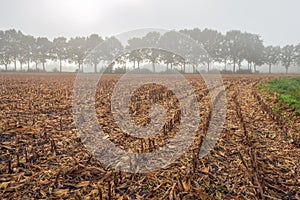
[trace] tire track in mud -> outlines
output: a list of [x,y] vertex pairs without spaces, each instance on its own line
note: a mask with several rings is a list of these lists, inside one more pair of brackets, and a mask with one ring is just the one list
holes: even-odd
[[199,166],[197,172],[203,175],[199,175],[194,179],[198,182],[204,182],[203,187],[212,187],[213,190],[222,193],[220,199],[243,198],[249,199],[290,198],[295,197],[299,186],[297,182],[299,178],[299,173],[297,169],[299,161],[299,151],[295,152],[294,159],[287,159],[294,150],[292,146],[287,142],[281,140],[284,134],[282,126],[278,125],[268,114],[253,95],[253,87],[259,80],[237,80],[235,81],[230,81],[226,88],[227,102],[227,120],[224,126],[223,134],[219,140],[217,145],[211,153],[199,161]]
[[[300,153],[298,149],[293,148],[291,144],[283,138],[287,135],[287,131],[283,124],[273,117],[258,100],[254,95],[253,88],[256,84],[254,83],[241,83],[235,85],[235,103],[237,106],[237,111],[240,118],[240,122],[243,128],[244,134],[249,147],[249,151],[248,155],[250,159],[250,162],[248,160],[248,168],[250,163],[252,173],[255,177],[254,184],[257,184],[257,194],[259,194],[259,198],[269,197],[282,198],[290,198],[297,193],[297,173],[297,167],[299,167],[299,157]],[[294,162],[285,162],[285,157],[290,156],[291,150],[292,148],[296,156]],[[286,185],[284,180],[296,180],[293,184]],[[274,181],[275,170],[276,172],[276,178]]]
[[242,111],[237,95],[236,90],[234,93],[233,99],[236,106],[236,112],[239,119],[240,127],[241,125],[242,129],[244,135],[248,153],[247,154],[250,158],[250,163],[247,164],[241,152],[242,151],[239,151],[239,155],[241,160],[243,164],[247,170],[249,175],[253,175],[251,177],[251,181],[253,185],[256,192],[257,197],[261,199],[265,199],[264,192],[264,187],[262,181],[261,175],[259,172],[258,165],[257,167],[256,151],[255,146],[254,148],[249,134],[247,130],[245,121],[243,116]]
[[[210,187],[209,183],[214,185],[212,189],[217,191],[221,189],[225,195],[218,198],[221,199],[242,198],[255,198],[256,194],[254,184],[250,184],[252,177],[248,169],[244,168],[242,160],[240,158],[240,151],[244,151],[247,144],[244,140],[244,135],[237,110],[234,100],[235,96],[234,85],[239,83],[230,81],[227,85],[226,89],[227,105],[227,111],[226,122],[224,126],[223,132],[219,140],[217,145],[212,152],[201,160],[200,162],[207,167],[207,171],[198,170],[204,175],[198,177],[198,181],[205,181],[208,183],[203,187]],[[235,196],[238,192],[239,196]]]
[[300,134],[299,136],[300,128],[299,117],[295,116],[295,114],[291,112],[288,112],[282,111],[286,114],[281,114],[274,112],[274,107],[276,104],[274,105],[272,101],[266,102],[266,100],[262,97],[260,93],[262,91],[255,91],[255,87],[252,92],[253,95],[256,100],[260,103],[263,110],[270,115],[270,116],[277,125],[281,127],[281,130],[283,134],[281,137],[284,139],[285,138],[292,138],[292,142],[296,147],[300,148]]

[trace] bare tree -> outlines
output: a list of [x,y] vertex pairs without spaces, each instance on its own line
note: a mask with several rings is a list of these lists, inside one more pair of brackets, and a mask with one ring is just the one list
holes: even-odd
[[82,67],[84,60],[86,57],[88,52],[88,48],[85,37],[77,37],[75,38],[71,38],[68,43],[68,58],[69,62],[76,62],[74,63],[78,64],[78,70],[79,72],[83,72],[83,67]]
[[53,40],[53,46],[52,50],[53,58],[54,60],[58,60],[59,62],[59,71],[62,72],[62,62],[67,59],[68,59],[68,52],[67,39],[64,37],[58,37]]
[[285,68],[286,69],[286,73],[288,73],[289,68],[293,63],[295,60],[295,46],[293,45],[288,45],[284,46],[281,50],[281,52],[280,59],[282,64]]
[[280,54],[281,50],[279,46],[273,47],[275,46],[267,46],[266,48],[265,46],[264,53],[264,61],[267,65],[268,63],[269,69],[269,73],[272,73],[272,66],[277,64],[280,60]]

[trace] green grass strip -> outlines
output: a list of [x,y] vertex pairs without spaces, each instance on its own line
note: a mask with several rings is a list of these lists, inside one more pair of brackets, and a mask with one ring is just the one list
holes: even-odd
[[279,78],[281,79],[277,79],[266,82],[268,83],[258,85],[258,88],[262,89],[265,91],[274,94],[275,92],[280,103],[282,103],[287,104],[289,108],[294,109],[295,109],[296,115],[299,116],[300,114],[300,78]]

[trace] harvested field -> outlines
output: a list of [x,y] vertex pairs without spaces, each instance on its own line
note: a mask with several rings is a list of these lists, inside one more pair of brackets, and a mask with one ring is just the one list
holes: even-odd
[[[223,75],[223,81],[226,89],[227,107],[226,119],[221,136],[212,152],[199,160],[198,155],[211,113],[211,106],[209,93],[204,81],[193,75],[185,76],[193,88],[199,103],[199,115],[200,121],[194,142],[182,156],[170,165],[160,170],[143,174],[128,173],[112,169],[99,161],[86,149],[77,133],[73,118],[72,99],[75,74],[31,74],[1,73],[0,79],[0,199],[191,199],[300,199],[300,144],[299,140],[300,124],[300,116],[293,116],[293,111],[287,108],[283,110],[285,118],[275,113],[273,108],[277,98],[257,89],[256,85],[280,76],[254,75]],[[135,92],[130,106],[131,116],[137,124],[149,124],[149,115],[147,111],[152,103],[158,103],[168,110],[166,125],[156,135],[145,139],[141,139],[125,134],[117,125],[113,118],[110,105],[110,99],[115,85],[120,77],[115,75],[105,75],[101,80],[96,97],[96,112],[100,125],[110,140],[120,148],[130,152],[149,153],[167,144],[169,139],[176,135],[179,123],[180,113],[176,96],[165,88],[158,85],[146,85]]]

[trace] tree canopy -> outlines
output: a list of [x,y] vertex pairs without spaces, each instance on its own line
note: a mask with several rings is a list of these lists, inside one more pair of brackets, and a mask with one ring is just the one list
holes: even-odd
[[157,32],[149,32],[144,37],[138,38],[139,37],[130,38],[125,47],[116,37],[109,37],[103,38],[97,34],[93,34],[87,37],[78,37],[70,38],[60,37],[50,40],[45,37],[34,37],[13,29],[4,31],[0,31],[0,63],[3,67],[2,70],[7,71],[9,66],[14,65],[13,70],[17,71],[17,62],[19,62],[20,70],[24,70],[22,65],[27,64],[27,71],[31,70],[31,64],[35,63],[35,70],[39,70],[39,65],[42,64],[42,70],[46,72],[46,65],[48,61],[59,62],[59,71],[63,72],[63,63],[66,62],[77,64],[79,71],[83,71],[83,66],[85,62],[90,62],[94,67],[94,72],[98,72],[98,66],[101,61],[105,65],[118,64],[122,65],[126,68],[139,68],[142,62],[147,62],[152,65],[152,71],[156,73],[156,64],[164,64],[172,69],[175,65],[184,73],[187,65],[192,66],[194,72],[198,71],[198,65],[206,66],[206,71],[210,71],[213,64],[217,63],[223,65],[226,71],[228,64],[231,64],[233,73],[238,69],[241,70],[243,63],[248,63],[248,70],[255,72],[257,66],[261,66],[265,64],[269,66],[269,73],[272,73],[272,67],[276,65],[281,65],[287,72],[292,65],[300,65],[300,44],[296,45],[274,46],[264,46],[263,41],[259,35],[250,33],[233,30],[223,33],[210,29],[201,30],[196,28],[177,31],[172,31],[161,34]]

